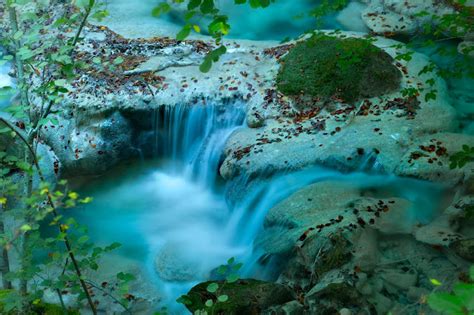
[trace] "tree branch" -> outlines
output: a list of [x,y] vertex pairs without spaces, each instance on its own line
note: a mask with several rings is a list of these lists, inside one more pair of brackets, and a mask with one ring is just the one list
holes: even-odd
[[[74,268],[89,305],[93,314],[96,315],[97,311],[82,275],[79,265],[73,252],[71,244],[67,235],[67,230],[63,228],[60,223],[59,228],[61,233],[64,233],[63,241],[65,245]],[[23,131],[12,124],[4,118],[0,116],[0,122],[2,122],[10,129],[17,134],[27,147],[30,152],[32,156],[32,161],[37,171],[41,181],[45,182],[45,178],[41,169],[39,165],[37,157],[35,152],[33,148],[28,141],[26,136],[24,135]],[[52,198],[51,192],[47,191],[47,201],[50,206],[52,210],[53,217],[58,217],[58,213],[55,205]]]

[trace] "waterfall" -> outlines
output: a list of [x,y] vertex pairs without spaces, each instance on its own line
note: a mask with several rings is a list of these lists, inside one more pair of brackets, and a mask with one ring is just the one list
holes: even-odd
[[91,237],[98,243],[120,242],[124,245],[117,252],[118,258],[114,259],[110,269],[125,270],[135,263],[148,280],[148,288],[154,288],[162,298],[160,304],[168,306],[171,314],[185,314],[184,308],[174,302],[176,298],[185,293],[195,284],[212,278],[212,270],[232,257],[245,264],[240,277],[274,279],[275,274],[270,259],[261,260],[265,253],[254,247],[254,241],[261,230],[268,211],[279,202],[305,186],[327,180],[345,181],[362,189],[379,188],[383,191],[390,191],[391,196],[398,196],[412,201],[415,206],[407,224],[430,221],[441,195],[432,184],[412,179],[402,179],[392,175],[367,174],[363,170],[348,174],[319,167],[313,167],[296,172],[278,174],[264,178],[251,178],[240,177],[226,183],[219,179],[218,172],[226,142],[236,128],[243,128],[245,103],[241,102],[229,102],[225,104],[208,104],[202,103],[161,108],[148,118],[154,121],[153,130],[143,130],[148,140],[141,145],[153,147],[154,156],[152,160],[128,166],[96,184],[91,184],[83,194],[94,197],[94,201],[75,217],[88,225]]
[[167,166],[177,173],[183,173],[188,177],[208,187],[213,187],[218,177],[218,170],[226,140],[234,130],[242,125],[245,116],[244,112],[245,104],[241,102],[229,102],[222,105],[200,103],[192,105],[186,105],[166,106],[161,117],[155,117],[155,151],[155,157],[163,157],[172,163]]

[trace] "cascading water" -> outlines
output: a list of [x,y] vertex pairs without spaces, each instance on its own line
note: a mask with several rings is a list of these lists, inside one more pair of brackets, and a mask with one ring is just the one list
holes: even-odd
[[156,154],[170,160],[175,166],[175,172],[183,172],[186,176],[212,188],[216,180],[217,172],[224,145],[227,139],[235,128],[241,125],[244,120],[244,103],[225,106],[217,106],[201,104],[190,106],[168,106],[164,108],[163,118],[157,120],[155,132],[155,150]]
[[[225,200],[222,187],[218,179],[218,170],[226,140],[233,131],[241,126],[244,120],[244,103],[230,103],[221,106],[200,104],[158,108],[154,116],[155,124],[151,143],[141,144],[153,146],[154,162],[145,162],[137,167],[129,167],[125,175],[119,167],[120,176],[119,183],[115,178],[110,182],[102,181],[95,185],[88,185],[88,190],[82,192],[94,197],[94,202],[78,215],[78,219],[86,222],[89,227],[91,236],[97,241],[105,244],[117,241],[123,245],[117,253],[120,260],[134,260],[147,274],[160,289],[160,295],[164,296],[164,303],[170,305],[180,294],[184,294],[194,284],[207,278],[211,270],[233,256],[240,256],[249,249],[248,244],[238,244],[233,236],[227,233],[236,230],[223,228],[230,222],[231,212]],[[183,309],[177,308],[176,312],[181,313]]]
[[201,104],[161,108],[155,114],[155,128],[153,132],[154,162],[144,162],[138,166],[127,166],[125,173],[123,167],[118,169],[118,176],[112,175],[106,180],[88,186],[89,190],[82,193],[94,197],[94,202],[78,215],[78,219],[86,222],[95,241],[107,244],[120,241],[123,245],[113,263],[118,268],[127,266],[131,261],[141,269],[163,298],[161,302],[169,307],[171,312],[179,314],[185,313],[184,309],[174,303],[175,299],[186,292],[196,283],[210,278],[211,271],[232,256],[244,263],[243,276],[263,279],[272,277],[272,268],[258,265],[261,254],[252,244],[262,227],[265,216],[271,207],[294,192],[310,184],[325,180],[347,181],[361,188],[377,187],[390,190],[392,196],[399,196],[411,200],[416,208],[406,223],[429,222],[438,202],[433,197],[438,188],[428,183],[385,175],[372,175],[360,172],[350,174],[319,168],[313,168],[294,173],[277,175],[267,179],[249,181],[243,178],[227,184],[227,189],[242,192],[232,205],[224,198],[225,192],[218,179],[218,170],[225,143],[231,133],[242,125],[244,118],[244,104],[229,103],[225,105]]

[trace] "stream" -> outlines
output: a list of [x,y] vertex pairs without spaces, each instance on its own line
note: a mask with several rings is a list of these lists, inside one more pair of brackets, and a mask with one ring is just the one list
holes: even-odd
[[[243,124],[243,111],[241,106],[194,105],[189,107],[182,106],[166,109],[163,118],[158,121],[153,135],[149,137],[154,141],[156,158],[124,163],[103,177],[90,182],[80,191],[83,196],[92,196],[94,201],[75,212],[74,217],[88,226],[91,238],[102,246],[118,241],[123,246],[114,253],[114,258],[104,270],[137,267],[147,282],[138,291],[143,291],[145,287],[155,288],[162,299],[158,305],[166,305],[173,314],[185,313],[184,308],[173,301],[199,282],[212,278],[212,270],[232,257],[245,265],[240,276],[274,280],[272,263],[260,264],[261,253],[253,247],[253,243],[262,226],[266,214],[271,207],[295,191],[312,183],[331,179],[348,182],[358,187],[405,198],[415,203],[411,215],[405,219],[408,226],[418,222],[429,222],[436,210],[443,188],[426,182],[364,172],[344,173],[317,167],[294,173],[276,175],[268,180],[255,180],[251,182],[222,184],[218,175],[219,162],[227,137]],[[226,189],[232,189],[235,193],[236,188],[244,193],[233,204],[226,199]]]
[[[139,294],[155,297],[155,309],[165,305],[171,314],[186,314],[185,308],[174,301],[196,284],[213,278],[214,269],[232,257],[244,265],[240,276],[274,281],[278,263],[264,260],[254,242],[263,225],[266,214],[276,204],[305,186],[324,180],[345,181],[366,191],[375,191],[377,196],[384,194],[413,201],[413,209],[405,220],[407,226],[431,222],[442,202],[444,188],[440,185],[412,179],[380,174],[374,169],[365,169],[362,164],[359,170],[348,174],[320,167],[314,167],[293,173],[277,174],[265,179],[240,178],[236,181],[225,183],[219,173],[226,141],[235,130],[245,127],[245,103],[232,104],[187,104],[163,109],[152,118],[154,129],[141,135],[137,151],[141,152],[141,159],[125,161],[103,176],[76,183],[81,196],[93,197],[93,202],[74,210],[73,216],[88,227],[91,239],[99,245],[105,246],[118,241],[122,246],[105,258],[107,274],[131,269],[139,275],[140,283],[132,289]],[[278,2],[265,10],[252,10],[247,6],[224,10],[235,23],[232,30],[232,37],[256,40],[280,40],[298,35],[314,26],[314,20],[301,17],[289,23],[288,15],[297,16],[314,6],[314,1],[307,0],[301,1],[288,0]],[[102,23],[115,30],[133,37],[145,37],[151,34],[175,34],[182,22],[178,15],[164,16],[159,24],[150,14],[156,0],[144,1],[139,5],[127,0],[116,0],[107,5],[112,15]],[[340,17],[331,16],[324,21],[323,27],[347,29]],[[0,66],[0,87],[12,84],[8,76],[9,66]],[[473,133],[474,124],[466,122],[466,133]],[[353,30],[362,30],[357,21],[349,21],[354,24]],[[0,109],[9,103],[0,99]],[[136,25],[141,25],[142,32],[138,32]]]

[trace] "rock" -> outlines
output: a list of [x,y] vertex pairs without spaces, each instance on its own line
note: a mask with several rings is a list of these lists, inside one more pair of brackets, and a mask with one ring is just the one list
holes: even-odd
[[390,270],[383,271],[381,276],[383,280],[394,286],[400,290],[407,290],[411,287],[416,285],[418,276],[414,270],[410,270],[407,272],[403,272],[399,270],[395,270]]
[[388,298],[382,294],[378,292],[375,292],[374,296],[368,299],[372,305],[374,305],[377,314],[385,314],[390,310],[393,305],[392,301]]
[[473,56],[474,58],[474,41],[472,40],[465,40],[458,45],[458,53],[466,55],[472,58]]
[[[295,44],[281,60],[281,66],[276,78],[277,90],[285,95],[296,98],[295,104],[299,108],[312,108],[319,107],[315,99],[325,102],[335,98],[351,103],[366,98],[381,96],[391,92],[399,90],[402,73],[393,63],[394,59],[385,51],[372,44],[365,39],[355,38],[345,38],[318,34]],[[348,52],[357,61],[349,63],[347,67],[341,67],[337,62],[339,54],[343,55]],[[303,106],[305,98],[309,98],[309,106]]]
[[354,1],[349,3],[346,7],[337,14],[336,19],[340,24],[344,26],[347,30],[359,32],[368,32],[368,28],[362,19],[362,13],[366,6],[366,5],[359,2]]
[[408,299],[413,302],[419,302],[422,298],[427,296],[431,293],[430,290],[423,288],[413,286],[408,289],[407,296]]
[[[60,176],[61,164],[58,158],[52,148],[42,143],[38,143],[36,147],[38,159],[39,161],[39,165],[42,171],[46,181],[54,186]],[[39,185],[40,179],[35,177],[34,181],[34,185]]]
[[[265,124],[257,123],[258,129],[243,128],[233,133],[226,146],[225,159],[220,170],[223,177],[228,180],[239,176],[251,178],[278,172],[297,171],[309,166],[320,165],[344,171],[363,169],[387,173],[392,173],[397,169],[409,146],[420,138],[437,132],[454,131],[456,127],[455,110],[450,106],[445,82],[435,77],[435,87],[439,92],[436,100],[425,101],[425,95],[421,95],[417,100],[404,98],[398,91],[378,98],[373,98],[358,102],[354,106],[338,102],[329,104],[321,110],[296,110],[299,103],[274,91],[270,85],[266,87],[267,95],[262,102],[252,103],[251,110],[264,114]],[[404,72],[401,84],[402,88],[422,84],[432,76],[417,74],[430,62],[425,56],[415,53],[413,59],[409,63],[397,61],[398,68]],[[375,46],[384,47],[393,46],[396,42],[384,39],[375,42]],[[397,52],[393,49],[383,48],[393,57]],[[288,47],[282,46],[281,50],[286,51]]]
[[305,305],[307,305],[311,314],[337,314],[339,310],[344,308],[357,311],[368,306],[365,299],[351,286],[349,281],[336,270],[325,275],[318,284],[313,287],[305,296]]
[[[418,0],[410,1],[409,4],[395,0],[387,0],[383,1],[375,0],[370,0],[367,8],[362,13],[362,19],[370,30],[378,34],[388,33],[399,34],[412,34],[421,28],[424,23],[431,22],[431,14],[440,15],[453,13],[455,10],[444,2],[433,0]],[[418,14],[425,11],[431,13],[427,16],[423,16]]]
[[413,221],[409,213],[412,204],[406,200],[398,198],[381,199],[362,196],[363,191],[355,185],[342,181],[333,180],[316,183],[300,190],[270,209],[264,221],[264,230],[258,236],[256,240],[256,246],[262,248],[266,253],[282,255],[289,254],[299,240],[303,241],[311,236],[324,238],[340,229],[349,231],[371,226],[387,234],[411,233]]
[[449,157],[457,152],[462,151],[463,145],[474,146],[474,136],[462,134],[448,133],[436,133],[438,134],[427,135],[416,139],[401,159],[400,163],[394,172],[398,175],[403,176],[414,177],[442,183],[451,186],[459,184],[472,182],[474,180],[473,163],[467,163],[464,167],[452,169],[450,167]]
[[450,244],[454,241],[459,239],[461,236],[457,233],[452,225],[452,220],[450,216],[443,213],[430,223],[416,228],[414,234],[415,238],[419,241],[427,244],[434,245],[448,246]]
[[350,310],[346,308],[341,308],[343,309],[339,310],[339,315],[352,315],[352,314],[351,310]]
[[279,306],[273,307],[268,309],[261,314],[266,315],[302,315],[305,313],[304,310],[304,306],[300,303],[297,301],[292,301]]
[[377,265],[379,258],[378,244],[377,237],[377,232],[370,228],[366,228],[361,231],[358,239],[354,241],[354,263],[363,271],[372,271]]
[[[58,117],[60,122],[57,126],[47,125],[43,127],[43,133],[45,138],[45,142],[52,148],[60,163],[62,176],[67,177],[80,175],[84,176],[89,175],[97,175],[109,169],[120,161],[128,158],[137,152],[133,147],[132,135],[133,129],[129,121],[124,118],[119,112],[113,111],[99,116],[90,109],[83,112],[75,119],[67,119],[64,117]],[[66,111],[60,115],[67,116],[71,114]]]
[[167,243],[162,247],[158,253],[155,258],[155,269],[159,277],[165,280],[170,281],[187,281],[196,280],[202,277],[203,275],[196,271],[195,267],[184,258],[187,256],[179,251],[180,246],[172,243]]
[[472,239],[468,239],[460,240],[453,242],[450,246],[455,252],[457,255],[470,262],[474,262],[474,238]]
[[[233,283],[228,283],[224,285],[222,281],[215,281],[221,286],[220,295],[227,295],[230,299],[225,303],[217,303],[213,310],[216,314],[221,312],[227,315],[254,314],[259,314],[267,309],[278,305],[282,305],[295,299],[292,291],[284,285],[257,280],[251,279],[243,279]],[[213,293],[207,292],[207,287],[212,281],[197,284],[190,290],[186,296],[191,303],[185,306],[193,313],[198,310],[205,309],[204,303],[209,299],[216,301],[218,297]]]

